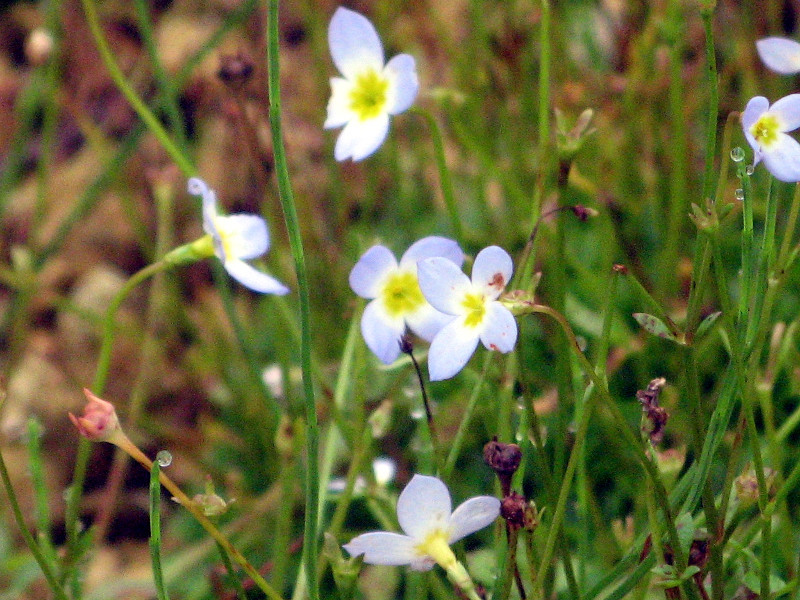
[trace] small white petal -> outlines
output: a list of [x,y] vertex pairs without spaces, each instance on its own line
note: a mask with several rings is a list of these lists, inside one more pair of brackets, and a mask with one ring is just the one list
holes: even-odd
[[352,556],[364,555],[364,562],[370,564],[396,566],[410,564],[419,557],[414,549],[415,541],[408,536],[389,532],[372,532],[358,536],[342,547]]
[[400,260],[400,266],[412,268],[416,271],[417,262],[426,258],[439,257],[446,258],[460,267],[463,262],[464,258],[463,252],[456,241],[447,238],[436,236],[429,236],[419,240],[410,246],[403,255]]
[[452,544],[466,536],[489,525],[499,516],[500,508],[500,502],[497,498],[489,496],[481,496],[467,500],[456,508],[450,519],[450,537],[447,543]]
[[763,63],[770,69],[780,74],[788,75],[800,72],[800,43],[788,39],[777,37],[769,37],[757,41],[756,44],[758,53]]
[[236,214],[225,216],[217,216],[214,221],[219,236],[224,237],[226,246],[232,255],[225,258],[242,259],[252,259],[262,255],[269,249],[269,237],[266,224],[263,218],[256,215],[246,214]]
[[434,530],[447,528],[451,512],[451,499],[448,489],[442,481],[435,477],[415,474],[400,495],[397,504],[397,513],[398,521],[403,531],[416,540],[421,541]]
[[762,153],[763,162],[772,175],[777,179],[784,182],[800,182],[800,145],[796,140],[785,134],[780,134],[776,143],[770,147],[769,151]]
[[517,336],[517,326],[515,318],[509,310],[497,302],[491,302],[487,307],[487,312],[484,318],[484,326],[480,338],[485,347],[491,350],[495,350],[506,353],[512,350],[516,342]]
[[373,69],[380,72],[384,65],[384,56],[381,41],[372,23],[364,16],[354,11],[341,7],[335,11],[329,26],[329,46],[334,63],[342,74],[348,79],[352,79],[366,67]]
[[429,342],[433,340],[434,338],[442,328],[455,318],[451,315],[448,315],[437,310],[427,303],[426,303],[416,311],[405,316],[406,323],[411,330],[419,337]]
[[440,257],[434,257],[418,261],[418,278],[421,291],[430,304],[438,310],[447,314],[456,315],[463,313],[462,302],[464,295],[472,290],[472,284],[458,266],[448,259]]
[[373,300],[365,308],[361,321],[361,327],[362,335],[368,348],[385,364],[390,364],[395,361],[400,352],[399,341],[405,330],[405,320],[390,317],[384,309],[380,300]]
[[339,77],[335,77],[330,79],[331,89],[331,95],[327,107],[327,116],[323,127],[326,129],[334,128],[343,126],[348,122],[355,117],[351,107],[352,101],[350,97],[353,85],[350,81]]
[[389,249],[381,245],[375,245],[365,252],[350,272],[349,281],[351,289],[361,297],[369,299],[377,297],[382,282],[386,275],[397,268],[397,261]]
[[224,262],[224,266],[226,270],[231,276],[242,284],[254,291],[262,293],[281,295],[287,294],[290,290],[276,279],[257,269],[242,260],[233,259]]
[[429,349],[428,358],[429,375],[432,382],[451,378],[463,369],[474,352],[479,340],[479,329],[464,326],[464,317],[457,317],[443,328],[433,340]]
[[389,128],[389,114],[381,114],[376,117],[365,121],[354,119],[349,121],[342,130],[335,146],[334,154],[337,161],[342,161],[350,158],[354,161],[362,160],[376,151],[387,136]]
[[513,273],[513,261],[506,251],[497,246],[491,246],[484,249],[476,256],[472,271],[472,281],[474,286],[484,292],[489,298],[496,299],[505,288]]
[[760,144],[756,141],[751,132],[751,129],[758,120],[769,108],[769,103],[768,99],[762,96],[756,96],[748,102],[741,116],[741,121],[744,135],[754,151],[754,164],[757,164],[761,157],[761,149]]
[[769,112],[775,115],[779,120],[781,124],[781,131],[785,132],[792,131],[800,126],[800,94],[792,94],[778,100],[770,107]]
[[383,72],[390,82],[389,99],[387,111],[390,115],[396,115],[406,110],[412,105],[418,94],[419,86],[414,57],[407,54],[401,54],[392,58],[387,64]]

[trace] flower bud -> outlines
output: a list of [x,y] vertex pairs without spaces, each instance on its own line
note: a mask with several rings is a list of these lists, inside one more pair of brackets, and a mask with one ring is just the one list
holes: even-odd
[[114,439],[122,432],[114,406],[110,403],[92,394],[88,389],[83,389],[88,401],[82,417],[77,417],[69,412],[70,419],[82,435],[91,441],[99,442],[106,441],[114,443]]

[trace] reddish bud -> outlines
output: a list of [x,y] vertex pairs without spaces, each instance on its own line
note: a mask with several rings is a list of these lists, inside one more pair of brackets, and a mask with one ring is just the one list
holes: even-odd
[[112,404],[94,395],[87,389],[83,389],[88,401],[82,417],[77,417],[69,412],[70,419],[82,435],[91,441],[112,441],[111,439],[120,429],[118,418]]

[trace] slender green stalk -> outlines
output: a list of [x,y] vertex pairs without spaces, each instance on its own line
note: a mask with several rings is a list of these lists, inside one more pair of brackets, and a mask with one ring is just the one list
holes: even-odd
[[460,453],[467,432],[469,428],[471,419],[480,397],[483,385],[487,375],[492,358],[492,352],[487,352],[485,356],[480,376],[474,386],[457,431],[451,444],[450,450],[441,471],[441,480],[448,482]]
[[319,452],[318,425],[312,376],[309,284],[305,263],[301,233],[289,177],[288,164],[282,130],[280,81],[279,38],[278,16],[279,12],[279,0],[268,0],[267,58],[268,62],[269,119],[271,127],[279,195],[294,261],[299,291],[301,332],[301,364],[304,392],[307,448],[306,457],[304,540],[303,552],[309,598],[315,600],[319,598],[318,580],[316,567],[318,560],[318,525],[319,495],[318,458]]
[[31,481],[33,488],[35,504],[35,516],[40,546],[49,563],[57,566],[56,553],[50,537],[51,525],[51,519],[48,501],[48,489],[45,474],[45,469],[42,458],[43,454],[41,439],[43,429],[41,424],[36,418],[32,417],[27,422],[27,443]]
[[158,600],[169,600],[169,596],[164,585],[164,579],[161,562],[161,531],[160,508],[161,497],[160,472],[160,463],[157,461],[152,464],[151,470],[149,492],[149,503],[150,539],[149,544],[152,568],[156,592]]
[[247,600],[246,592],[234,569],[230,556],[224,547],[217,542],[215,542],[222,561],[228,575],[228,580],[236,593],[237,600]]
[[798,216],[800,213],[800,185],[796,185],[792,199],[788,219],[787,217],[783,238],[776,262],[777,269],[782,270],[787,267],[787,259],[794,240],[794,234],[797,226]]
[[158,140],[186,177],[196,175],[196,168],[184,153],[178,147],[152,112],[136,93],[125,77],[115,59],[113,53],[103,32],[98,16],[95,0],[81,0],[88,25],[102,60],[115,84],[148,128]]
[[2,452],[0,452],[0,477],[3,483],[13,515],[25,543],[30,550],[39,566],[47,581],[49,587],[57,600],[70,600],[53,573],[51,565],[29,531],[28,526],[23,515],[10,479]]
[[538,131],[537,154],[540,166],[537,175],[537,184],[535,188],[531,206],[531,229],[536,224],[540,216],[542,199],[544,195],[545,168],[548,145],[550,144],[550,87],[551,49],[551,11],[550,0],[540,0],[539,44],[538,113]]
[[434,151],[434,155],[438,171],[442,195],[456,240],[463,245],[465,241],[463,228],[459,214],[450,173],[446,160],[442,135],[436,118],[428,111],[418,106],[410,108],[410,112],[419,116],[425,120],[429,128]]
[[743,165],[739,164],[737,170],[742,183],[743,199],[743,222],[741,248],[742,275],[740,281],[738,314],[739,334],[739,341],[744,347],[748,319],[747,319],[751,304],[751,295],[753,275],[754,247],[753,202],[753,194],[751,180]]
[[703,7],[700,11],[704,29],[706,55],[708,102],[706,129],[706,139],[703,184],[703,200],[714,198],[716,194],[716,188],[714,174],[714,160],[716,149],[717,125],[719,106],[719,99],[718,78],[716,60],[716,51],[713,33],[713,25],[714,7]]

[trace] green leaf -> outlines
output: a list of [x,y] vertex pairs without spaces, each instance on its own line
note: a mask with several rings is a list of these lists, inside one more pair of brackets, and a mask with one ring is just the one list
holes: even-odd
[[722,314],[721,310],[708,315],[700,324],[697,329],[696,334],[696,338],[699,338],[705,335],[712,327],[718,319]]
[[667,339],[679,344],[684,344],[683,340],[676,336],[662,320],[655,316],[645,313],[633,313],[633,318],[638,322],[640,326],[653,335],[660,338]]

